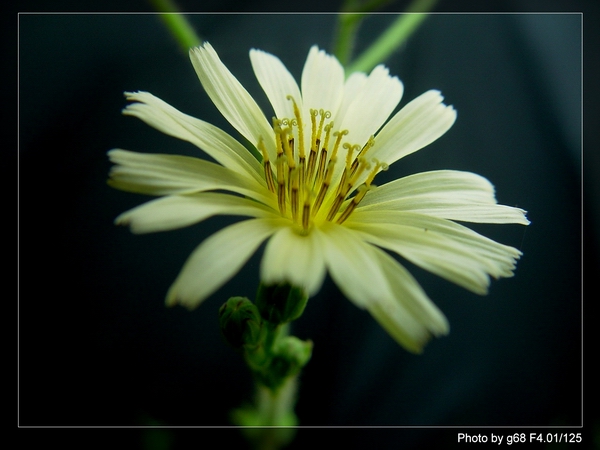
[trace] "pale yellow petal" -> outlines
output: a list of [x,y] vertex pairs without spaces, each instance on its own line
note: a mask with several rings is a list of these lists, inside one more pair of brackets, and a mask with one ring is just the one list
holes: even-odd
[[493,185],[484,177],[468,172],[448,170],[438,170],[411,175],[391,182],[373,189],[367,193],[357,210],[383,211],[387,210],[410,211],[442,218],[469,222],[488,223],[516,223],[525,225],[529,224],[525,211],[519,208],[496,204]]
[[426,92],[410,102],[394,115],[376,136],[375,145],[370,153],[370,156],[388,164],[391,164],[399,159],[420,149],[441,137],[453,124],[456,118],[456,112],[453,108],[442,103],[443,98],[438,91],[432,90]]
[[[302,72],[301,82],[301,86],[304,108],[311,108],[317,110],[322,109],[331,113],[334,117],[341,103],[343,95],[344,75],[344,69],[336,58],[313,46],[310,50]],[[304,113],[308,118],[308,110]]]
[[180,304],[188,308],[193,309],[235,275],[261,244],[266,239],[278,229],[280,222],[270,219],[250,219],[227,227],[212,235],[196,248],[187,260],[178,276],[168,292],[166,302],[169,306]]
[[232,126],[254,145],[263,139],[271,158],[275,159],[275,143],[272,128],[258,105],[247,91],[221,61],[216,52],[210,44],[206,43],[190,50],[190,58],[196,72],[203,87],[215,105]]
[[250,58],[254,72],[261,86],[265,92],[274,110],[276,117],[280,119],[287,118],[293,118],[294,114],[293,103],[286,98],[291,95],[302,111],[302,99],[299,88],[294,78],[291,74],[279,59],[273,55],[253,48],[250,52]]
[[230,191],[253,198],[268,205],[276,206],[273,197],[266,187],[252,179],[217,164],[196,158],[178,155],[152,154],[147,154],[118,149],[113,149],[108,152],[110,160],[116,165],[111,168],[109,184],[114,187],[126,191],[150,195],[166,195],[190,193],[213,190],[223,190]]
[[408,212],[398,212],[364,211],[355,213],[347,223],[347,226],[362,234],[363,238],[372,243],[395,252],[421,267],[479,294],[486,294],[490,276],[496,278],[512,276],[517,261],[522,253],[514,248],[493,241],[463,226],[447,220]]
[[[347,137],[349,142],[363,146],[371,136],[375,134],[389,117],[400,101],[403,93],[403,85],[397,77],[391,77],[387,68],[380,65],[373,70],[359,89],[353,93],[353,99],[343,110],[341,107],[335,118],[340,128],[349,130]],[[351,94],[345,92],[344,99]]]
[[394,294],[396,300],[430,332],[434,336],[440,336],[448,334],[449,330],[449,325],[448,321],[444,315],[439,309],[428,297],[422,288],[412,275],[399,263],[391,256],[385,252],[375,248],[374,253],[377,257],[381,267],[385,274],[389,284],[391,292]]
[[424,229],[419,229],[409,226],[385,224],[352,224],[353,230],[361,232],[361,236],[370,243],[395,252],[418,266],[474,292],[480,294],[486,294],[490,281],[485,266],[474,256],[469,252],[469,248],[459,243],[446,238],[438,233]]
[[309,295],[314,295],[320,288],[326,273],[320,242],[316,233],[310,233],[306,235],[300,235],[290,227],[283,227],[268,241],[261,265],[261,281],[267,284],[277,284],[286,282],[306,290]]
[[164,231],[185,227],[202,221],[214,215],[234,215],[256,217],[277,217],[276,211],[250,199],[221,193],[198,193],[187,195],[174,195],[160,198],[150,201],[123,213],[116,218],[115,223],[119,225],[128,225],[133,233],[137,234]]
[[127,92],[126,99],[133,102],[124,109],[123,114],[139,118],[149,125],[168,135],[187,141],[197,146],[225,167],[244,173],[262,183],[262,167],[253,155],[240,143],[223,131],[208,123],[185,114],[158,98],[147,92]]
[[360,239],[359,234],[342,226],[332,223],[326,223],[321,227],[312,231],[320,236],[321,246],[328,272],[344,295],[362,309],[366,307],[368,303],[387,293],[387,286],[385,278],[377,261],[372,257],[370,246]]
[[386,331],[405,348],[413,352],[419,352],[433,333],[437,335],[447,333],[447,323],[441,314],[432,305],[424,306],[429,301],[414,279],[399,267],[397,263],[392,263],[389,256],[372,246],[363,242],[359,234],[340,226],[333,225],[325,227],[320,235],[327,268],[336,284],[345,296],[359,307],[367,309]]

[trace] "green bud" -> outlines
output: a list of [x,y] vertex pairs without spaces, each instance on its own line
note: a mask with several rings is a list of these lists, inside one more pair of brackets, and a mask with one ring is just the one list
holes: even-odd
[[285,283],[285,284],[266,286],[262,284],[259,287],[256,298],[256,305],[264,319],[274,324],[282,324],[290,322],[300,317],[307,303],[308,298],[304,290]]
[[277,390],[290,377],[298,374],[303,367],[308,363],[312,354],[312,349],[313,345],[312,341],[303,341],[293,336],[287,336],[277,343],[274,356],[272,358],[268,370],[256,374],[259,382],[272,390]]
[[233,297],[223,304],[219,310],[219,322],[222,333],[228,343],[237,349],[246,348],[254,348],[261,344],[264,338],[265,333],[259,311],[253,303],[248,299],[244,297]]
[[302,367],[306,365],[311,358],[313,345],[312,340],[304,341],[294,336],[286,336],[277,343],[276,352],[280,358],[285,359],[288,363],[288,371],[287,376],[294,375],[298,373]]

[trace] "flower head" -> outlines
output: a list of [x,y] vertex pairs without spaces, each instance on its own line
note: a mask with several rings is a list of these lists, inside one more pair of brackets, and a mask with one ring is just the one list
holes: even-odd
[[256,49],[249,52],[252,67],[273,108],[275,116],[269,121],[251,96],[225,66],[209,43],[190,51],[191,60],[204,89],[229,123],[262,154],[260,162],[241,143],[215,126],[188,116],[147,92],[126,93],[131,102],[124,111],[167,134],[191,142],[216,161],[165,154],[141,154],[118,149],[108,152],[113,163],[109,183],[116,188],[160,197],[119,215],[115,223],[128,225],[135,234],[175,229],[197,223],[211,216],[224,214],[250,217],[212,234],[194,250],[167,294],[167,303],[195,307],[235,275],[262,243],[267,241],[261,264],[261,281],[266,284],[288,283],[306,290],[310,296],[318,291],[328,272],[343,293],[359,307],[367,309],[397,341],[411,351],[419,351],[430,336],[448,333],[448,321],[405,268],[384,249],[476,293],[485,294],[491,278],[512,276],[520,251],[484,237],[454,221],[529,224],[522,209],[496,204],[493,186],[483,177],[467,172],[441,170],[416,174],[376,187],[374,181],[378,173],[396,161],[441,137],[455,123],[456,110],[444,104],[439,91],[431,90],[414,99],[390,118],[402,96],[403,84],[380,65],[369,74],[354,73],[347,78],[338,60],[315,47],[310,49],[299,85],[277,57]]

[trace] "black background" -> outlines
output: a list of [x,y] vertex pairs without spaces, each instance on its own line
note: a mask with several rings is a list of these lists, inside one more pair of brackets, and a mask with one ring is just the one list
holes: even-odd
[[[297,412],[304,426],[410,426],[402,429],[337,430],[334,437],[347,448],[421,448],[425,445],[450,445],[464,426],[525,426],[576,426],[582,424],[582,258],[597,276],[597,189],[591,170],[597,159],[597,127],[586,125],[583,178],[581,126],[581,15],[439,14],[430,17],[419,30],[386,64],[406,85],[401,106],[429,88],[439,89],[458,112],[457,123],[442,139],[397,163],[385,174],[389,179],[424,170],[451,168],[483,174],[495,184],[499,202],[528,209],[531,226],[478,226],[485,235],[524,251],[514,278],[493,282],[489,295],[481,298],[409,265],[429,295],[450,319],[451,335],[428,344],[423,355],[414,356],[401,349],[368,315],[343,298],[329,281],[294,327],[295,335],[315,341],[313,358],[303,374]],[[175,232],[138,236],[111,224],[117,215],[147,198],[112,190],[105,183],[109,167],[105,152],[114,146],[138,151],[198,154],[194,147],[162,135],[134,118],[121,116],[124,90],[147,90],[187,113],[232,131],[200,87],[189,61],[155,15],[123,14],[14,14],[18,27],[18,343],[17,421],[23,442],[41,433],[39,427],[84,427],[89,433],[77,433],[83,449],[98,441],[89,432],[107,432],[116,427],[128,427],[115,448],[158,448],[163,439],[173,448],[187,448],[219,439],[219,446],[240,444],[237,430],[181,429],[173,426],[227,426],[227,412],[251,395],[251,382],[239,356],[224,344],[217,327],[217,307],[231,295],[254,295],[260,253],[228,284],[194,311],[164,308],[164,296],[188,255],[205,237],[236,218],[220,218]],[[297,78],[312,43],[330,50],[336,17],[325,14],[201,14],[189,19],[204,38],[211,42],[227,66],[268,111],[267,102],[251,72],[247,51],[254,46],[278,55]],[[597,2],[494,2],[477,11],[584,11],[584,31],[589,34],[587,20],[599,11]],[[270,11],[266,2],[204,2],[202,10]],[[393,18],[385,14],[365,20],[358,45],[365,46]],[[149,10],[142,2],[107,2],[101,8],[108,11]],[[441,2],[436,11],[471,10],[472,2]],[[302,429],[293,448],[312,445],[313,430]],[[338,4],[307,3],[303,10],[335,10]],[[82,11],[81,6],[58,2],[52,11]],[[587,431],[599,427],[597,412],[585,416]],[[48,11],[48,4],[31,2],[20,11]],[[128,428],[160,423],[165,429]],[[195,10],[194,2],[179,2],[184,10]],[[588,380],[584,399],[596,391]]]

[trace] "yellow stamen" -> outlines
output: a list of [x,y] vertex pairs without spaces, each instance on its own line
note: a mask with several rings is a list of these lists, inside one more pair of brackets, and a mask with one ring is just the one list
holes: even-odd
[[333,168],[337,159],[333,158],[329,161],[325,175],[325,179],[322,182],[321,187],[318,194],[316,199],[313,205],[313,215],[315,215],[318,211],[321,206],[324,199],[326,193],[329,188],[333,174]]
[[[353,172],[351,179],[349,180],[347,188],[349,190],[345,193],[347,194],[350,190],[356,183],[364,171],[370,168],[370,164],[363,158],[361,156],[359,163],[357,167]],[[378,172],[374,172],[373,179],[376,174]]]
[[364,184],[367,186],[370,186],[372,182],[375,177],[379,172],[380,171],[384,171],[388,170],[388,164],[377,161],[379,160],[374,160],[375,162],[375,166],[369,175],[367,179]]
[[310,222],[311,211],[310,202],[310,198],[307,196],[305,199],[303,207],[302,218],[302,226],[305,231],[309,228]]
[[369,190],[369,187],[363,184],[358,189],[357,193],[352,199],[339,217],[337,221],[338,225],[342,223],[347,219]]
[[297,168],[291,169],[290,174],[290,199],[292,215],[293,220],[296,221],[297,217],[299,202],[299,187],[298,172],[299,172]]
[[365,154],[370,148],[374,146],[374,136],[371,136],[367,142],[360,151],[357,155],[352,165],[352,173],[357,169],[359,161],[359,158],[364,158]]
[[281,134],[280,138],[282,145],[283,151],[287,158],[287,163],[290,169],[293,169],[295,166],[295,162],[293,148],[294,143],[293,138],[288,139],[288,134],[291,130],[290,128],[286,128],[281,130]]
[[299,156],[303,158],[305,157],[304,141],[303,130],[303,124],[301,114],[296,102],[292,96],[288,95],[286,99],[292,101],[293,105],[294,114],[298,130],[299,148]]
[[324,144],[322,148],[321,147],[320,158],[318,164],[316,175],[314,181],[314,186],[318,186],[322,181],[324,174],[325,168],[327,164],[328,149],[331,130],[333,126],[333,122],[331,122],[325,126],[325,132],[326,132]]
[[265,175],[265,179],[267,186],[270,191],[274,193],[276,192],[275,185],[275,181],[273,177],[273,173],[271,165],[264,141],[262,137],[261,137],[258,144],[258,148],[261,152],[263,157],[263,166]]
[[280,154],[277,159],[276,167],[277,173],[277,179],[278,187],[277,191],[278,201],[278,206],[280,211],[283,216],[286,212],[286,187],[285,164],[286,158],[284,154]]
[[[378,172],[387,168],[386,164],[374,160],[374,168],[364,156],[375,143],[372,135],[363,147],[345,142],[345,137],[349,134],[348,130],[334,130],[332,121],[325,123],[332,115],[324,110],[310,109],[311,137],[307,143],[310,147],[307,155],[305,151],[304,132],[301,111],[293,97],[287,96],[293,104],[294,118],[273,119],[273,130],[275,137],[277,157],[274,163],[270,161],[264,140],[260,139],[257,146],[263,157],[263,165],[267,187],[277,196],[278,207],[281,215],[293,221],[299,233],[308,233],[314,219],[319,224],[322,220],[335,221],[340,224],[347,220],[366,194]],[[338,153],[341,147],[347,151],[343,162],[338,162]],[[319,212],[323,205],[327,205],[327,211]],[[366,179],[360,186],[356,188],[361,179]],[[336,137],[334,143],[329,142],[332,136]],[[350,198],[355,189],[357,194]]]

